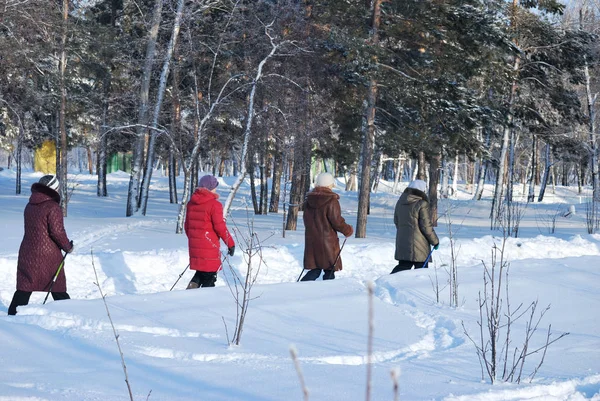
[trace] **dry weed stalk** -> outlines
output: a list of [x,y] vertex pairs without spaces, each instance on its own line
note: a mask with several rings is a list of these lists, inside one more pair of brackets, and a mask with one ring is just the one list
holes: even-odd
[[399,378],[400,374],[399,369],[393,369],[391,370],[391,374],[393,385],[393,387],[394,401],[399,401]]
[[[262,266],[266,265],[262,254],[263,246],[262,242],[254,230],[254,221],[248,216],[247,228],[249,233],[246,237],[232,219],[233,223],[236,228],[236,242],[243,254],[243,258],[247,267],[246,275],[242,278],[231,264],[229,258],[225,258],[233,279],[233,284],[226,280],[228,286],[234,298],[236,305],[236,325],[231,339],[227,336],[229,344],[239,345],[240,343],[248,308],[251,300],[256,299],[251,297],[251,292]],[[241,237],[241,242],[238,238]]]
[[366,394],[366,401],[370,401],[371,397],[372,375],[372,364],[373,344],[374,322],[374,307],[373,303],[374,293],[374,283],[370,281],[367,283],[368,297],[369,295],[368,306],[368,332],[367,355],[367,371]]
[[309,399],[309,391],[307,387],[306,386],[304,378],[298,358],[297,350],[296,349],[294,345],[290,346],[290,352],[294,365],[296,371],[299,379],[303,394],[303,399],[304,401],[308,401]]
[[[131,388],[129,381],[126,365],[123,352],[119,340],[119,335],[116,331],[106,300],[106,295],[103,293],[95,266],[94,262],[93,251],[91,251],[92,266],[95,274],[96,281],[94,284],[98,287],[100,294],[105,306],[107,315],[109,319],[113,332],[119,352],[125,377],[125,380],[127,387],[129,395],[131,401],[134,401]],[[149,392],[148,397],[149,399],[150,394]]]
[[[511,309],[509,294],[509,264],[505,258],[505,246],[508,235],[505,234],[501,246],[494,245],[492,249],[491,261],[489,265],[482,261],[484,267],[483,274],[483,294],[480,290],[478,297],[479,319],[477,323],[479,328],[479,337],[478,342],[469,334],[463,321],[462,325],[465,334],[475,347],[477,355],[480,361],[482,380],[487,376],[492,384],[499,380],[520,383],[527,357],[537,353],[542,352],[541,360],[529,377],[531,382],[544,361],[548,346],[570,333],[563,333],[556,338],[551,340],[551,325],[549,325],[544,345],[530,351],[533,336],[536,332],[543,317],[550,307],[546,307],[535,321],[535,316],[538,304],[537,299],[524,309],[521,303],[515,310]],[[515,347],[512,351],[512,358],[509,357],[510,347],[514,338],[513,328],[515,323],[529,312],[529,316],[525,324],[525,330],[521,348]]]

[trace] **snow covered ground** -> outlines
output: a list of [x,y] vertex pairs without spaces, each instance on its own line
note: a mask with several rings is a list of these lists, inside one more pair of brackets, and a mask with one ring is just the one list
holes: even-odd
[[[169,291],[188,264],[186,236],[174,234],[177,205],[168,204],[168,180],[155,173],[147,217],[124,217],[128,174],[112,173],[108,180],[109,198],[96,198],[95,177],[82,174],[69,176],[75,182],[65,226],[77,249],[66,258],[67,285],[72,300],[42,304],[45,293],[34,293],[29,306],[20,308],[17,317],[5,316],[15,288],[17,253],[23,233],[22,213],[30,193],[30,185],[42,175],[25,171],[22,196],[14,195],[14,172],[6,169],[0,175],[0,401],[56,401],[129,400],[118,348],[94,277],[93,261],[122,347],[134,400],[282,401],[305,399],[289,348],[294,345],[310,400],[349,401],[366,399],[368,360],[372,361],[371,401],[395,399],[391,371],[399,372],[399,400],[600,400],[600,235],[587,235],[585,198],[574,188],[549,188],[544,202],[527,206],[517,239],[507,239],[505,257],[510,260],[508,302],[512,308],[538,300],[538,312],[551,305],[529,345],[531,350],[543,345],[549,324],[554,338],[565,332],[571,333],[550,346],[531,384],[527,378],[540,365],[541,352],[527,357],[520,384],[499,382],[492,386],[482,372],[476,349],[464,332],[478,339],[478,293],[483,292],[483,262],[490,266],[492,246],[503,243],[500,231],[489,231],[489,200],[475,202],[461,189],[457,199],[440,201],[438,234],[442,242],[430,268],[388,275],[395,264],[393,210],[397,197],[384,182],[373,196],[366,239],[349,238],[343,249],[344,270],[332,281],[296,282],[302,269],[303,229],[300,218],[298,231],[282,233],[282,213],[254,217],[246,184],[238,195],[228,225],[238,238],[238,248],[228,263],[242,275],[247,271],[241,250],[250,223],[262,243],[263,258],[239,347],[227,344],[236,322],[236,305],[231,291],[232,273],[228,266],[220,273],[216,288],[184,291],[192,273],[187,270],[173,291]],[[457,253],[459,306],[451,306],[447,279],[452,256],[451,240]],[[339,185],[343,215],[355,227],[357,193],[346,193]],[[368,354],[369,282],[373,282],[373,350]],[[522,345],[526,318],[513,323],[511,349]],[[233,178],[224,178],[218,188],[223,202]],[[437,279],[441,287],[439,303],[432,283]],[[574,205],[576,214],[557,218]]]

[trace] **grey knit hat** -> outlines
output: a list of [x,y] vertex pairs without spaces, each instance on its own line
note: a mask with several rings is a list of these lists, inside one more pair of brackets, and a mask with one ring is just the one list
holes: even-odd
[[42,184],[55,191],[58,191],[59,185],[60,184],[58,178],[54,175],[46,175],[42,177],[41,177],[38,183]]

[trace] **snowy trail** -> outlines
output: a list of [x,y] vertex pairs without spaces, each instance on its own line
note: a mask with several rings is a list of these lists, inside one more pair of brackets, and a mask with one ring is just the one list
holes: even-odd
[[167,221],[145,220],[132,221],[131,219],[123,218],[125,222],[118,224],[104,224],[100,227],[94,226],[76,230],[69,234],[76,242],[78,254],[86,253],[102,240],[110,239],[119,241],[119,236],[130,233],[135,230],[146,230],[154,228],[163,227],[167,223],[175,225],[175,221]]
[[[571,332],[548,351],[545,363],[532,384],[503,383],[493,386],[481,380],[480,364],[461,324],[471,331],[478,326],[477,294],[481,289],[482,262],[502,239],[488,229],[489,203],[451,200],[459,206],[453,212],[464,227],[453,235],[458,252],[460,306],[449,307],[447,289],[443,289],[437,304],[431,282],[436,272],[443,287],[451,257],[450,237],[443,223],[436,229],[441,240],[440,249],[433,254],[432,268],[392,275],[394,246],[393,208],[398,196],[385,193],[374,194],[366,239],[349,238],[342,253],[344,268],[331,282],[295,283],[302,268],[304,233],[301,220],[297,231],[281,234],[281,214],[250,216],[258,235],[265,240],[262,254],[265,262],[258,275],[240,347],[227,344],[235,324],[236,306],[226,280],[232,281],[228,265],[219,275],[216,289],[184,291],[192,272],[185,271],[174,291],[168,291],[188,263],[186,236],[173,234],[177,207],[168,203],[166,180],[158,174],[149,216],[123,218],[128,174],[110,176],[109,199],[95,197],[95,176],[77,178],[82,183],[74,196],[65,225],[77,248],[68,258],[65,268],[71,301],[41,303],[45,294],[36,293],[16,317],[4,316],[14,289],[17,254],[22,235],[22,212],[28,196],[13,196],[14,177],[0,175],[0,204],[4,237],[0,251],[0,341],[0,361],[19,361],[0,364],[0,401],[128,401],[122,368],[111,325],[96,285],[90,250],[122,346],[135,399],[146,399],[150,389],[154,401],[188,401],[199,397],[212,401],[282,401],[303,399],[299,381],[288,350],[294,344],[312,401],[357,401],[364,399],[367,357],[368,313],[367,281],[375,282],[372,400],[393,400],[390,370],[400,371],[400,399],[414,401],[518,401],[600,401],[600,357],[597,312],[600,308],[599,235],[586,235],[583,214],[557,222],[557,235],[540,235],[539,215],[556,210],[557,205],[532,204],[523,221],[522,238],[506,240],[506,255],[511,264],[511,304],[539,299],[541,305],[553,305],[545,320],[556,333]],[[354,226],[357,194],[339,189],[346,220]],[[246,229],[248,218],[244,207],[236,207],[229,221],[239,230]],[[247,272],[241,251],[228,259],[239,274]],[[250,200],[248,187],[243,187],[238,204]],[[219,191],[226,196],[227,177]],[[40,175],[28,174],[25,179],[32,181]]]
[[467,396],[449,396],[442,399],[445,401],[546,401],[575,401],[586,400],[596,401],[600,400],[600,375],[593,375],[580,379],[563,381],[547,385],[535,385],[525,390],[521,388],[505,389],[500,389],[493,392],[486,392],[478,394],[471,394]]

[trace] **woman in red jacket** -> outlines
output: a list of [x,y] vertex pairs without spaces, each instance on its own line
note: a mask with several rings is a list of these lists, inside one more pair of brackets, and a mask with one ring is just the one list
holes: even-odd
[[214,287],[217,277],[217,273],[221,268],[220,239],[224,241],[228,248],[228,255],[233,256],[235,248],[235,243],[227,228],[223,215],[223,208],[219,200],[216,191],[218,180],[213,175],[205,175],[200,179],[199,186],[192,196],[187,206],[185,225],[185,229],[188,240],[190,260],[190,269],[197,271],[186,289],[192,289],[202,287]]
[[[59,180],[53,175],[45,175],[38,182],[33,184],[31,190],[32,194],[24,212],[24,236],[19,250],[17,272],[17,279],[16,290],[8,310],[8,315],[16,315],[17,307],[27,305],[33,291],[49,291],[54,275],[63,261],[62,250],[68,253],[73,251],[73,244],[67,237],[64,227],[62,210],[60,206],[60,196],[57,191],[59,187]],[[67,290],[64,269],[61,269],[55,282],[51,288],[53,299],[57,300],[70,299]]]

